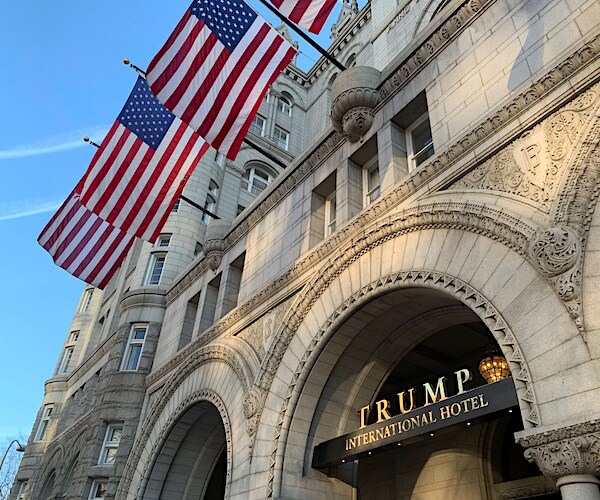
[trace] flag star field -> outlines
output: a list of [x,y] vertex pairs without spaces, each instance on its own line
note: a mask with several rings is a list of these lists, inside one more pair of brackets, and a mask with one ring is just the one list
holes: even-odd
[[136,83],[131,95],[118,118],[120,122],[144,142],[156,150],[176,117],[158,101],[143,80],[139,79]]
[[191,9],[192,13],[198,18],[204,21],[213,33],[219,40],[229,51],[233,51],[245,34],[258,15],[244,2],[233,0],[197,0],[192,4]]

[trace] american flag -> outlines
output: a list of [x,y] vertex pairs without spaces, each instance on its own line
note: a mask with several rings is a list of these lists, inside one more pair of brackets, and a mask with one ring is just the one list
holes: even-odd
[[72,192],[68,198],[42,231],[38,239],[43,248],[49,252],[56,264],[73,275],[100,288],[104,288],[123,261],[135,238],[131,235],[114,227],[89,210],[82,204],[78,193]]
[[293,22],[305,28],[309,31],[316,34],[320,32],[323,26],[335,5],[337,0],[270,0],[279,9],[282,14]]
[[139,77],[123,109],[94,156],[86,173],[75,190],[80,196],[82,204],[108,223],[131,234],[152,242],[156,239],[173,205],[181,193],[187,178],[209,146],[200,136],[163,106],[151,92],[145,80]]
[[147,79],[153,92],[166,107],[188,124],[217,149],[231,159],[235,158],[245,135],[268,87],[290,62],[296,50],[261,17],[242,0],[195,0],[187,11],[166,43],[151,62],[147,72]]

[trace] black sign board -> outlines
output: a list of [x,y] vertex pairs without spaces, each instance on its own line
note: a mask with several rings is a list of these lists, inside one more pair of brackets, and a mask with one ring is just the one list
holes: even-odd
[[459,423],[469,421],[517,405],[518,401],[512,377],[495,383],[479,387],[405,414],[401,414],[391,418],[317,445],[314,450],[312,467],[322,469],[355,459],[362,453],[395,443]]

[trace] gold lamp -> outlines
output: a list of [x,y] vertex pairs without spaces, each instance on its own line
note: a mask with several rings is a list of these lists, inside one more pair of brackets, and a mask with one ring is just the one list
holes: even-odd
[[481,374],[489,385],[490,384],[497,382],[510,376],[510,370],[507,360],[495,350],[490,352],[479,362],[479,370]]

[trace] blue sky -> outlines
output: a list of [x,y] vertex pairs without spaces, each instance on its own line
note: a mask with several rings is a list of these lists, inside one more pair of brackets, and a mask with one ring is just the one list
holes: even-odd
[[[36,242],[38,234],[83,174],[95,150],[81,140],[86,134],[99,143],[119,112],[136,79],[136,73],[121,62],[124,56],[144,69],[169,35],[188,5],[189,1],[157,0],[89,0],[50,2],[34,0],[4,3],[0,20],[0,94],[2,101],[0,132],[0,230],[6,240],[0,247],[0,256],[6,278],[0,292],[0,443],[6,437],[28,437],[43,396],[43,382],[52,375],[84,283],[54,265],[50,257]],[[298,66],[307,70],[319,56],[300,40]],[[329,45],[329,29],[325,27],[319,41],[323,46]],[[259,0],[246,0],[258,10]],[[329,21],[336,21],[339,4]],[[267,13],[265,17],[275,24],[280,23]]]

